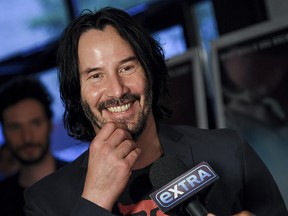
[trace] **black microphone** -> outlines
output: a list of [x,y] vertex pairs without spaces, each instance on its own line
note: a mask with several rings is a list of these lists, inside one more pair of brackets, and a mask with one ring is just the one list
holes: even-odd
[[197,193],[219,179],[218,175],[214,171],[208,164],[208,163],[204,161],[199,164],[191,169],[187,170],[186,166],[179,160],[175,158],[169,157],[162,157],[155,162],[152,166],[150,170],[150,180],[154,188],[158,189],[150,195],[151,199],[156,203],[160,210],[165,213],[169,212],[173,212],[177,209],[185,207],[184,208],[190,216],[207,216],[208,212],[203,206],[197,198]]

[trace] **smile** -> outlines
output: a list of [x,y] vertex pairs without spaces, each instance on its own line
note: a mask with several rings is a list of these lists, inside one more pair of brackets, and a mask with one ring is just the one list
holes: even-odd
[[121,106],[111,107],[107,108],[107,110],[113,113],[117,113],[126,111],[127,110],[131,107],[131,103],[127,104]]

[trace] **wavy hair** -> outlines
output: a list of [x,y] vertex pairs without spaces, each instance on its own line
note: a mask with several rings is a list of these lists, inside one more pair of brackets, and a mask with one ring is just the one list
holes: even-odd
[[53,101],[52,97],[43,83],[33,76],[20,76],[13,79],[1,86],[0,93],[0,120],[3,124],[3,114],[4,110],[16,104],[20,101],[31,98],[36,100],[42,104],[47,118],[49,120],[51,120],[53,116],[53,112],[51,106]]

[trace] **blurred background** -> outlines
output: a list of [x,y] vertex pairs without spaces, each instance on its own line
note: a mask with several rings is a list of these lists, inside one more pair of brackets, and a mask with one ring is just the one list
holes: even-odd
[[[35,74],[43,82],[54,97],[53,109],[54,113],[54,129],[51,137],[53,152],[59,157],[70,162],[87,149],[89,143],[83,143],[68,136],[62,124],[63,109],[59,96],[59,90],[57,78],[56,51],[59,38],[67,24],[86,9],[96,10],[106,6],[113,6],[127,11],[142,25],[163,45],[169,73],[173,78],[170,85],[170,90],[175,114],[168,123],[188,124],[196,127],[212,129],[226,127],[238,130],[248,141],[264,161],[274,176],[288,205],[288,174],[287,170],[288,136],[288,91],[287,87],[288,61],[288,1],[282,0],[160,0],[10,0],[0,2],[0,86],[15,76],[26,74]],[[5,141],[0,131],[0,144]]]

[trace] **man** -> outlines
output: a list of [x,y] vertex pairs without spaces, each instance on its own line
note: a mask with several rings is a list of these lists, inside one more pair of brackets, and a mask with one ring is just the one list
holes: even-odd
[[106,8],[94,13],[83,14],[69,25],[65,31],[59,47],[59,68],[60,92],[65,106],[64,121],[69,134],[81,140],[91,142],[89,150],[63,169],[37,183],[26,191],[25,196],[26,201],[25,212],[27,216],[40,215],[102,215],[165,215],[148,196],[154,190],[149,179],[149,171],[152,164],[161,157],[172,156],[178,158],[190,168],[204,160],[213,167],[220,178],[206,194],[200,199],[208,212],[218,215],[229,215],[247,211],[259,215],[287,215],[285,204],[271,175],[254,151],[234,132],[226,130],[202,130],[184,126],[172,126],[160,124],[158,120],[170,114],[163,104],[166,91],[167,72],[162,50],[158,43],[154,40],[123,11],[111,8]]
[[19,162],[19,171],[15,174],[2,181],[0,185],[0,216],[11,216],[24,215],[23,206],[24,208],[24,197],[23,195],[24,189],[30,186],[37,181],[64,165],[64,161],[56,160],[52,155],[50,149],[50,133],[52,129],[52,111],[50,107],[52,99],[44,87],[38,80],[27,77],[20,77],[8,83],[2,87],[0,94],[0,118],[2,125],[3,133],[7,144],[13,155]]

